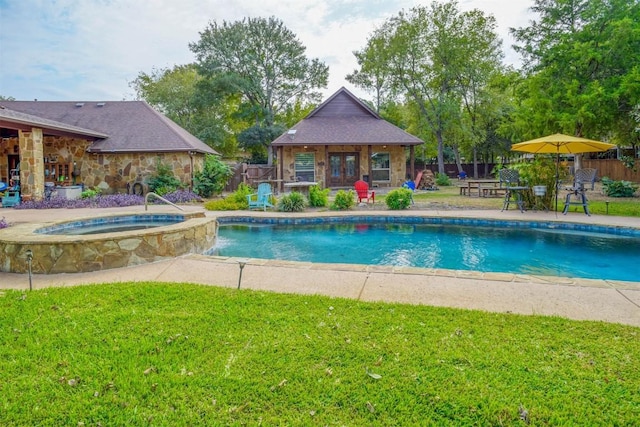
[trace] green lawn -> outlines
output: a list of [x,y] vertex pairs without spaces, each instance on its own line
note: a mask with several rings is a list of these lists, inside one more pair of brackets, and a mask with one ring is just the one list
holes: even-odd
[[40,290],[31,292],[0,291],[0,425],[12,426],[265,425],[379,425],[550,425],[639,425],[640,416],[639,328],[605,323],[406,305],[362,302],[324,297],[290,295],[181,284],[129,283]]

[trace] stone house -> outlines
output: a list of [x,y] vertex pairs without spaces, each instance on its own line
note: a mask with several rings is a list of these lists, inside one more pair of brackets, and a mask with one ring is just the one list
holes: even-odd
[[0,182],[19,184],[23,199],[41,200],[45,192],[45,183],[61,187],[80,185],[89,188],[97,188],[106,194],[132,192],[140,194],[146,191],[146,181],[156,170],[158,162],[169,165],[178,179],[188,186],[192,186],[194,172],[202,167],[206,154],[217,154],[213,149],[158,112],[142,101],[90,102],[24,101],[0,101]]
[[[276,174],[279,182],[298,181],[318,182],[322,187],[329,188],[352,187],[357,180],[363,179],[373,186],[401,186],[408,176],[415,177],[414,146],[424,143],[420,139],[384,120],[372,109],[343,87],[325,101],[289,130],[272,142],[277,158]],[[411,169],[407,172],[407,155]]]

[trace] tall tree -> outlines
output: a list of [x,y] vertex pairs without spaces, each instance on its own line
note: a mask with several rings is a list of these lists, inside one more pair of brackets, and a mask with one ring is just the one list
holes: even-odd
[[520,89],[523,101],[515,115],[516,123],[523,139],[546,133],[561,132],[593,138],[614,138],[619,142],[626,142],[633,137],[633,126],[629,126],[630,111],[640,100],[640,65],[637,60],[640,49],[640,2],[636,0],[535,0],[532,9],[540,18],[532,21],[527,28],[510,29],[518,42],[516,48],[523,58],[526,77]]
[[387,66],[388,58],[384,57],[388,50],[388,44],[393,27],[389,22],[376,29],[372,35],[368,39],[367,44],[363,49],[353,52],[360,68],[355,70],[346,76],[346,80],[358,87],[374,94],[375,101],[374,102],[376,111],[380,114],[382,105],[388,101],[392,96],[391,80],[390,71]]
[[[387,70],[385,77],[396,94],[405,97],[409,103],[414,103],[420,115],[420,121],[427,123],[437,144],[438,171],[444,173],[444,153],[447,136],[459,135],[459,131],[453,128],[461,125],[463,105],[469,111],[479,111],[475,101],[479,96],[479,89],[489,78],[486,71],[498,67],[501,56],[500,41],[495,32],[495,20],[479,11],[459,12],[456,0],[443,3],[433,1],[429,7],[417,7],[391,18],[369,40],[366,48],[362,50],[360,74],[369,75],[373,69]],[[455,145],[455,141],[450,141],[449,145]]]
[[[328,67],[318,59],[310,59],[305,56],[306,49],[291,31],[279,20],[274,17],[267,18],[246,18],[241,21],[216,23],[212,22],[200,35],[200,41],[189,44],[196,57],[200,72],[204,77],[227,87],[230,92],[242,94],[244,112],[253,119],[253,125],[264,129],[250,134],[268,138],[272,135],[277,115],[297,101],[318,102],[322,94],[314,90],[326,87],[328,79]],[[268,144],[271,140],[262,140],[262,144]],[[268,150],[270,164],[272,152]]]
[[[174,66],[170,69],[155,69],[150,73],[140,72],[135,80],[128,84],[136,91],[137,99],[143,99],[156,109],[164,114],[185,129],[224,155],[231,156],[235,154],[237,146],[232,130],[238,125],[234,122],[233,115],[239,103],[238,99],[223,92],[212,90],[201,91],[201,86],[205,83],[198,73],[195,64]],[[205,95],[211,99],[204,100]]]

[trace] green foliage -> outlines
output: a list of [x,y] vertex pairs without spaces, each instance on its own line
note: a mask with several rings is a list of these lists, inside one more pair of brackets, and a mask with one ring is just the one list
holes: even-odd
[[210,200],[204,203],[204,209],[212,211],[221,211],[240,210],[244,210],[248,208],[248,203],[239,203],[236,201],[229,198],[220,199]]
[[491,92],[488,87],[491,78],[501,67],[501,54],[499,37],[495,31],[495,19],[476,9],[469,12],[461,12],[456,1],[438,2],[434,1],[428,6],[418,6],[390,18],[372,33],[365,48],[354,53],[360,68],[346,78],[354,84],[378,95],[376,102],[378,107],[385,102],[380,97],[402,96],[407,99],[417,117],[415,129],[428,129],[430,133],[427,139],[436,141],[438,166],[440,171],[444,171],[445,151],[447,144],[453,146],[454,142],[467,140],[476,145],[484,135],[485,125],[495,116]]
[[213,200],[209,201],[204,204],[205,209],[214,211],[237,210],[243,210],[248,209],[248,201],[247,196],[255,192],[250,186],[243,183],[241,183],[236,191],[232,193],[223,199]]
[[330,207],[333,210],[347,210],[352,208],[355,204],[355,192],[352,190],[344,191],[346,190],[339,190],[336,194],[333,202]]
[[292,32],[276,17],[265,18],[259,17],[232,22],[212,22],[200,34],[200,40],[188,46],[195,55],[200,71],[210,86],[220,88],[226,92],[241,95],[243,101],[238,107],[236,114],[245,120],[262,127],[269,127],[273,125],[278,115],[284,113],[294,102],[318,102],[322,94],[314,89],[325,87],[328,80],[328,67],[318,59],[310,59],[305,56],[305,48]]
[[631,129],[628,112],[637,102],[639,93],[638,82],[640,77],[637,62],[637,51],[640,44],[640,3],[636,1],[592,1],[588,0],[566,1],[535,0],[531,10],[539,15],[530,20],[527,27],[511,30],[518,44],[514,47],[523,57],[524,78],[518,86],[517,96],[522,100],[512,116],[517,124],[517,131],[526,139],[556,132],[595,138],[613,135],[617,141],[631,143],[635,138]]
[[170,165],[163,163],[159,158],[156,164],[156,172],[151,177],[148,182],[150,191],[155,193],[161,196],[165,194],[173,192],[182,187],[182,184],[178,178],[174,175]]
[[[528,316],[417,305],[358,301],[314,295],[295,295],[179,283],[129,282],[103,285],[50,288],[31,291],[3,290],[0,299],[1,324],[0,335],[2,402],[0,426],[114,425],[119,426],[255,425],[438,426],[628,426],[637,425],[640,381],[635,355],[640,354],[639,328],[613,323],[568,320],[557,316]],[[528,411],[527,422],[521,419],[523,409]]]
[[304,211],[306,204],[305,198],[301,193],[297,192],[293,192],[284,195],[277,201],[277,210],[284,212],[300,212]]
[[[522,192],[524,202],[527,209],[533,208],[554,207],[556,180],[556,169],[557,167],[555,157],[551,155],[548,156],[538,155],[531,160],[510,164],[510,168],[518,170],[521,182],[530,188],[526,191]],[[546,186],[546,193],[544,197],[540,196],[535,196],[533,192],[533,186]],[[560,182],[565,181],[568,175],[567,168],[563,167],[558,169],[558,177]]]
[[630,156],[623,156],[619,159],[624,165],[627,168],[635,172],[637,171],[636,164],[636,160],[634,157]]
[[617,181],[612,180],[607,177],[602,178],[603,189],[606,195],[610,197],[632,197],[637,190],[639,186],[632,182],[623,180]]
[[98,188],[90,188],[83,190],[80,196],[81,199],[95,198],[101,194],[101,190]]
[[400,210],[407,209],[411,203],[412,191],[408,189],[404,188],[399,188],[391,191],[386,195],[385,202],[388,208],[392,210]]
[[312,207],[326,207],[328,204],[328,196],[330,192],[330,189],[321,189],[319,186],[315,185],[309,188],[309,205]]
[[236,126],[236,121],[231,113],[237,111],[237,100],[219,88],[208,86],[199,73],[195,64],[175,65],[172,69],[155,69],[150,73],[140,72],[135,80],[128,84],[136,91],[137,98],[144,100],[157,110],[161,112],[189,132],[221,153],[227,155],[234,155],[237,147],[235,139],[231,133]]
[[244,130],[238,134],[237,139],[240,147],[251,153],[252,155],[251,161],[255,163],[262,163],[267,157],[267,150],[271,142],[279,136],[285,131],[285,127],[281,125],[254,125]]
[[219,159],[217,156],[206,154],[204,166],[201,171],[197,171],[194,175],[194,192],[202,197],[206,198],[218,193],[222,192],[229,178],[232,174],[230,167]]
[[451,181],[449,177],[444,173],[437,173],[436,176],[436,184],[439,186],[449,186],[451,185]]

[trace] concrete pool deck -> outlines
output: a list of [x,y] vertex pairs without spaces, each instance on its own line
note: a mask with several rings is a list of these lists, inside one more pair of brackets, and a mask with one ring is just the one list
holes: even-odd
[[[408,268],[338,264],[321,264],[267,260],[249,259],[243,270],[241,288],[248,289],[303,294],[318,294],[367,301],[382,301],[473,309],[494,312],[559,316],[579,320],[595,320],[640,326],[640,282],[627,282],[452,270]],[[240,267],[237,258],[209,257],[198,255],[187,255],[149,264],[94,272],[45,275],[32,275],[33,289],[39,289],[56,286],[71,286],[110,282],[134,281],[184,282],[233,288],[238,286]],[[307,212],[297,215],[306,216],[371,215],[376,214],[514,220],[553,221],[640,228],[640,218],[629,218],[600,215],[587,216],[582,213],[571,212],[566,216],[549,212],[529,212],[489,210],[429,210],[414,208],[404,211],[392,211],[364,208],[359,208],[349,212]],[[114,213],[144,213],[144,206],[126,208],[26,210],[2,209],[0,215],[11,224],[30,222],[47,223],[94,215],[98,216]],[[29,289],[28,274],[0,273],[0,289]],[[293,216],[276,212],[206,212],[206,216]],[[149,208],[150,212],[175,213],[175,207],[154,205]],[[201,206],[184,206],[186,211],[203,211]]]

